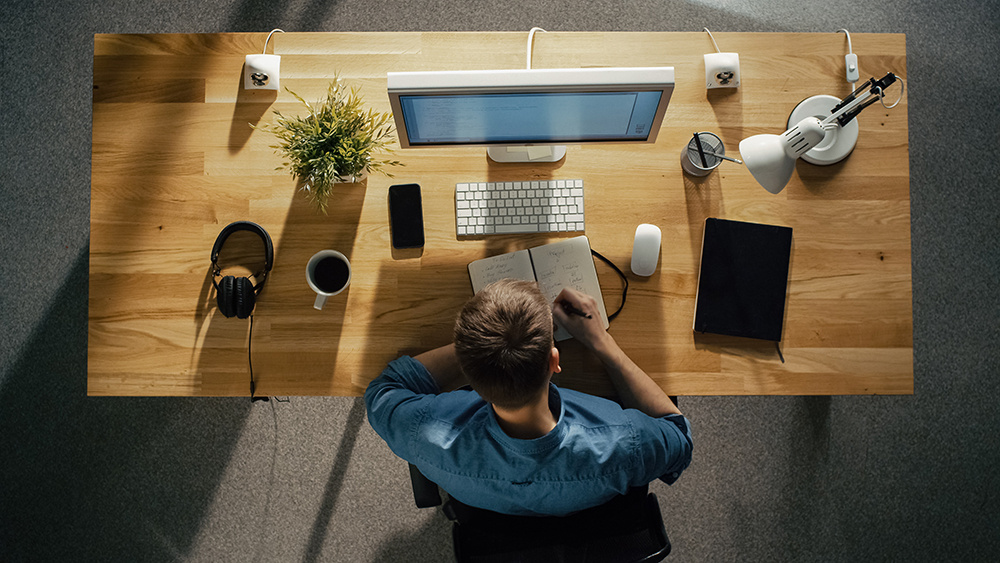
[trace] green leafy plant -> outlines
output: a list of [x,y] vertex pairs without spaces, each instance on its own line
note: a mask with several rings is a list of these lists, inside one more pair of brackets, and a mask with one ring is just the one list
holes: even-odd
[[325,212],[336,182],[358,182],[366,174],[379,172],[392,177],[383,167],[401,165],[400,161],[372,158],[377,153],[391,154],[394,129],[391,113],[363,109],[363,100],[354,86],[348,91],[338,77],[328,87],[326,98],[313,105],[289,89],[285,88],[309,110],[306,116],[288,117],[275,110],[275,123],[260,127],[278,137],[279,144],[272,147],[287,160],[277,169],[288,168],[293,177],[301,182],[301,187],[321,211]]

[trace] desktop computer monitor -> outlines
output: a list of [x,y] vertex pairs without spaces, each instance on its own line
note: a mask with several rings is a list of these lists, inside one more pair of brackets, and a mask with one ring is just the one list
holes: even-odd
[[618,143],[651,143],[655,141],[674,87],[674,67],[638,67],[632,68],[540,69],[456,71],[390,72],[387,76],[388,92],[401,147],[487,146],[490,159],[499,162],[555,162],[565,155],[565,144]]

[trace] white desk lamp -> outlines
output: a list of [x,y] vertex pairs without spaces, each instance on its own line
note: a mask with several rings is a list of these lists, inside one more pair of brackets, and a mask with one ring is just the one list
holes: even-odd
[[[871,79],[840,102],[832,96],[815,96],[801,102],[790,115],[788,129],[782,135],[762,134],[749,137],[740,142],[739,149],[742,159],[756,180],[770,193],[776,194],[782,191],[791,178],[797,159],[801,157],[808,162],[824,165],[837,163],[848,156],[856,144],[858,136],[858,126],[854,118],[865,108],[877,101],[883,100],[885,89],[899,78],[892,73],[887,73],[881,80]],[[837,104],[828,111],[830,102]],[[824,118],[826,111],[831,113]]]

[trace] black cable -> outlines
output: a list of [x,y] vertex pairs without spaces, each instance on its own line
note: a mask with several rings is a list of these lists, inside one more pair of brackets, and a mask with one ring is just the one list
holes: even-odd
[[607,264],[620,276],[624,283],[622,294],[621,303],[618,309],[612,314],[607,317],[609,322],[615,318],[622,310],[625,304],[627,296],[627,292],[629,284],[628,280],[624,273],[612,262],[596,251],[591,249],[592,254]]
[[253,322],[253,316],[251,313],[250,318],[250,331],[248,345],[248,360],[250,375],[250,393],[251,403],[260,401],[267,402],[271,399],[268,397],[255,397],[255,383],[253,375],[252,360],[252,352],[251,354],[252,346]]

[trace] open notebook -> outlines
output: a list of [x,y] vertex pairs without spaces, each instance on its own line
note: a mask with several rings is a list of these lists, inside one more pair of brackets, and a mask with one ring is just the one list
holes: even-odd
[[[605,329],[610,327],[588,239],[584,235],[557,242],[473,261],[468,266],[474,292],[478,293],[485,286],[501,279],[510,278],[537,282],[543,294],[551,303],[564,288],[571,288],[594,297],[598,305],[601,321]],[[554,339],[560,341],[571,338],[570,334],[557,324]]]

